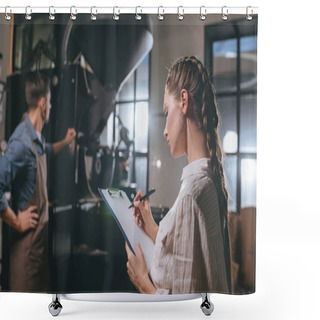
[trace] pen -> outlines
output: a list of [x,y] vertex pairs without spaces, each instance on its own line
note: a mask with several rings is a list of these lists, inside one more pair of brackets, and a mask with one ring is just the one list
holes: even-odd
[[[147,198],[152,194],[155,192],[155,188],[152,188],[151,190],[147,192],[144,196],[139,199],[141,201]],[[129,207],[128,209],[132,208],[133,206],[134,208],[134,204],[132,203]]]

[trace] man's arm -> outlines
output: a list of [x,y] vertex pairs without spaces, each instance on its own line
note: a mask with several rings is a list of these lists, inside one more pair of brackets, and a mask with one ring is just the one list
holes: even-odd
[[55,156],[62,151],[62,149],[68,145],[75,139],[76,135],[76,131],[72,128],[71,129],[69,128],[66,135],[64,139],[58,142],[52,144],[53,150],[53,152],[54,156]]
[[20,168],[24,167],[26,164],[26,159],[25,148],[22,142],[18,140],[13,140],[9,145],[4,155],[0,159],[0,218],[2,219],[9,225],[15,229],[20,232],[24,232],[31,228],[35,228],[37,224],[37,219],[40,217],[32,211],[36,211],[36,206],[33,206],[24,211],[18,211],[18,214],[16,215],[9,205],[5,195],[5,190],[11,186],[12,182],[15,178]]
[[15,178],[19,170],[25,166],[27,160],[25,147],[21,141],[15,139],[10,141],[8,145],[7,149],[3,156],[0,159],[0,212],[4,212],[8,206],[8,202],[5,195],[5,191],[10,189],[11,185]]
[[18,230],[19,226],[18,218],[17,217],[12,209],[8,206],[6,210],[2,212],[0,212],[0,218],[10,226],[17,230]]

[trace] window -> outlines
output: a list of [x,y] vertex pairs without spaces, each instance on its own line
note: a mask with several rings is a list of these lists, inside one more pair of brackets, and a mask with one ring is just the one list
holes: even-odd
[[[149,105],[149,55],[147,55],[136,70],[125,83],[121,89],[116,99],[116,104],[115,113],[112,113],[102,134],[100,140],[109,146],[113,145],[118,147],[120,151],[124,151],[129,150],[129,157],[127,161],[128,165],[128,174],[122,176],[120,183],[124,186],[136,187],[137,190],[141,189],[145,193],[148,188],[148,166],[149,162],[148,145],[149,141],[148,137]],[[121,127],[127,129],[127,135],[128,139],[126,142],[121,135]]]
[[246,207],[256,207],[256,177],[257,143],[256,137],[257,125],[257,34],[257,19],[251,21],[235,21],[221,24],[206,26],[205,34],[206,40],[206,66],[211,72],[212,80],[216,90],[217,102],[221,120],[219,134],[225,156],[223,161],[230,198],[229,207],[231,211],[240,213],[240,210]]
[[47,15],[40,15],[32,18],[33,23],[23,23],[24,18],[20,16],[15,16],[13,51],[13,71],[31,71],[55,68],[55,63],[57,52],[57,37],[55,33],[56,24],[52,23],[48,23],[48,19]]

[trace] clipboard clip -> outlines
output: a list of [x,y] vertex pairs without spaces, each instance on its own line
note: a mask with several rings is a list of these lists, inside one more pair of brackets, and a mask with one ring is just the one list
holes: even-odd
[[123,197],[122,192],[121,190],[114,188],[108,188],[107,190],[110,196],[113,197],[117,197],[117,196],[122,198]]

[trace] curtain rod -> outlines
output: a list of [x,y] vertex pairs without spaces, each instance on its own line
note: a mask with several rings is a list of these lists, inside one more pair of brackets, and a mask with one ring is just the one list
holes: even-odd
[[134,14],[137,20],[141,19],[140,15],[145,14],[154,14],[158,15],[159,20],[162,20],[165,15],[171,14],[175,14],[179,20],[183,20],[184,15],[195,14],[199,14],[200,20],[205,20],[207,15],[214,14],[220,14],[223,21],[228,19],[228,15],[238,14],[242,14],[249,20],[251,20],[253,15],[258,14],[258,7],[249,6],[245,7],[224,6],[216,7],[208,7],[204,6],[196,7],[186,7],[182,6],[176,7],[165,7],[161,6],[155,7],[146,7],[142,6],[130,7],[115,6],[113,7],[91,6],[73,6],[69,7],[53,6],[48,7],[32,6],[20,7],[22,6],[0,6],[0,13],[4,13],[6,21],[11,19],[11,14],[24,14],[27,20],[31,20],[32,14],[48,13],[50,20],[54,20],[54,14],[70,14],[70,19],[75,20],[77,14],[90,14],[91,20],[95,20],[99,14],[112,14],[115,20],[118,20],[121,14]]

